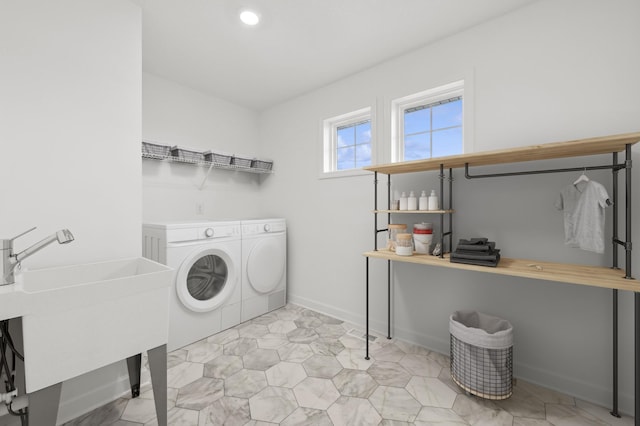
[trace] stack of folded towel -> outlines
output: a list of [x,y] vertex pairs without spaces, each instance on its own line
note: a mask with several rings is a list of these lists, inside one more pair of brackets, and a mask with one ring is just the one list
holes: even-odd
[[487,238],[473,238],[469,240],[461,239],[460,238],[456,251],[451,253],[450,260],[451,262],[477,265],[484,266],[496,267],[500,259],[500,250],[495,248],[495,242],[489,242]]

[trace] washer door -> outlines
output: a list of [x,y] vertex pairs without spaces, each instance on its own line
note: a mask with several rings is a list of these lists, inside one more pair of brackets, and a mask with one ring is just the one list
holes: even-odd
[[285,237],[269,237],[257,240],[248,257],[246,266],[248,280],[253,289],[259,293],[268,293],[276,289],[282,278],[285,271],[286,256]]
[[205,312],[213,310],[221,306],[232,294],[237,278],[235,273],[236,269],[230,256],[223,250],[213,249],[197,250],[191,253],[183,262],[178,271],[176,281],[176,290],[179,298],[186,308],[195,312]]

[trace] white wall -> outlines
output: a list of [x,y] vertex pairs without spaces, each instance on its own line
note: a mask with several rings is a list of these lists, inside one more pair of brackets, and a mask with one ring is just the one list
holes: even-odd
[[[143,119],[142,132],[144,140],[157,142],[166,145],[176,145],[202,151],[211,149],[233,154],[239,154],[259,157],[260,144],[257,132],[257,113],[250,110],[177,84],[148,73],[143,73]],[[143,180],[143,220],[150,222],[157,221],[215,219],[234,219],[256,217],[262,215],[261,206],[257,201],[261,180],[269,180],[269,176],[225,170],[212,170],[207,178],[207,168],[197,166],[151,160],[142,160]]]
[[[62,246],[52,246],[24,261],[23,267],[34,268],[139,256],[141,252],[141,172],[139,148],[141,121],[141,16],[139,7],[126,0],[100,0],[89,2],[77,0],[54,1],[5,1],[0,4],[0,124],[0,178],[2,182],[2,206],[0,216],[0,237],[10,238],[33,226],[39,229],[16,241],[16,249],[22,249],[62,228],[69,228],[75,236],[75,242]],[[122,392],[125,388],[114,389],[114,381],[127,379],[124,361],[64,384],[60,421]]]
[[[640,40],[640,29],[635,22],[640,13],[640,4],[634,0],[618,0],[614,5],[593,0],[546,0],[426,47],[267,110],[260,117],[259,133],[266,151],[278,159],[278,173],[263,185],[266,208],[289,219],[289,296],[290,300],[364,325],[365,261],[361,254],[373,247],[373,176],[318,180],[322,120],[366,106],[376,109],[378,157],[389,161],[390,100],[462,78],[472,90],[465,93],[465,99],[474,103],[475,125],[464,130],[473,141],[475,152],[635,131],[639,131],[640,57],[633,55]],[[394,335],[448,354],[448,316],[456,309],[476,309],[509,319],[515,326],[515,375],[604,405],[611,402],[611,294],[608,290],[398,263],[394,268],[393,308],[394,314]],[[458,169],[454,172],[454,239],[484,235],[496,241],[505,256],[609,266],[611,248],[602,256],[563,246],[562,216],[552,206],[559,189],[576,179],[575,173],[467,181]],[[620,292],[620,410],[633,413],[633,326],[632,294]],[[386,262],[372,260],[371,319],[375,330],[386,331]],[[481,171],[504,171],[524,168],[575,167],[611,162],[611,156],[485,168]],[[394,178],[393,189],[416,190],[437,188],[435,173]],[[593,172],[588,175],[611,189],[611,174]],[[633,240],[640,240],[640,228],[635,226]],[[609,209],[606,222],[610,231],[612,215]],[[635,249],[633,259],[638,264],[640,253]],[[640,204],[636,193],[634,209]],[[640,182],[636,171],[634,186]]]

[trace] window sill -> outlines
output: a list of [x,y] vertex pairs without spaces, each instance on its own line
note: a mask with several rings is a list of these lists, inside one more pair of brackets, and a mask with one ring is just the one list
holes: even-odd
[[363,169],[349,169],[351,170],[346,170],[327,172],[320,172],[318,178],[321,179],[326,179],[341,178],[359,176],[369,175],[372,173]]

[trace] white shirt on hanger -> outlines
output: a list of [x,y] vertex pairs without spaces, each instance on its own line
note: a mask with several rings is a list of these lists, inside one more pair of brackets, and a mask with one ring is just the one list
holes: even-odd
[[565,244],[585,250],[600,253],[604,253],[604,227],[605,217],[604,210],[608,205],[609,196],[604,186],[597,182],[590,180],[570,185],[562,189],[555,203],[556,208],[564,211],[565,239]]

